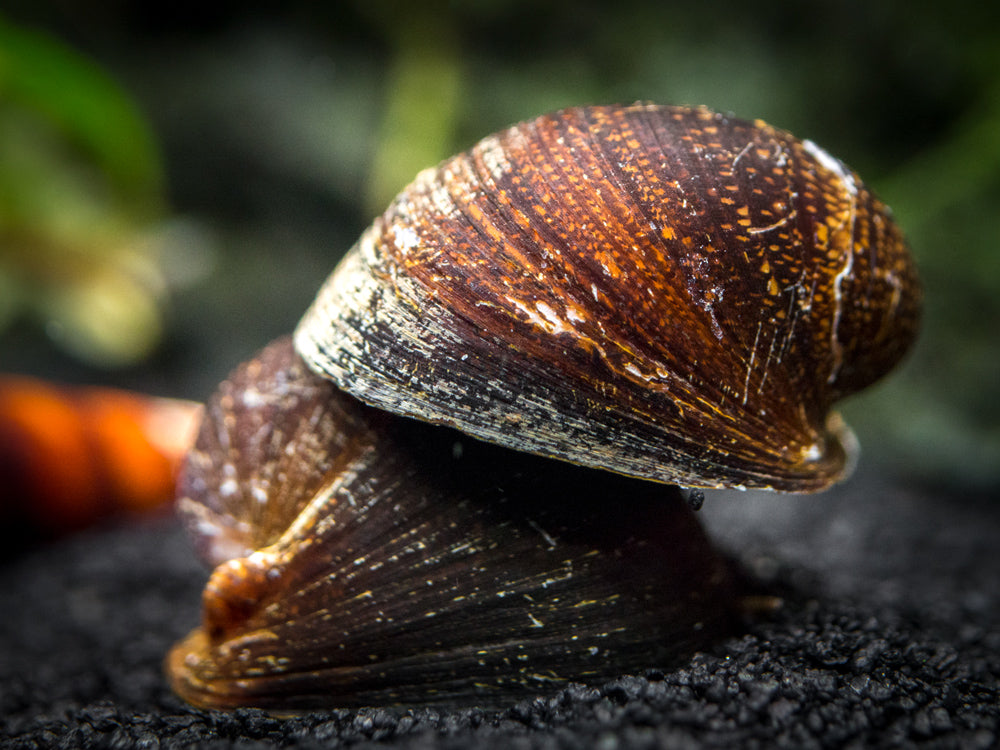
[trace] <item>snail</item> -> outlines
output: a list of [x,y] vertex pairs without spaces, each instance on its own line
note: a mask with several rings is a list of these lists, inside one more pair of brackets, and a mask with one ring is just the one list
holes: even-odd
[[181,482],[181,508],[204,558],[217,565],[205,588],[203,624],[170,652],[166,665],[175,691],[190,702],[212,708],[259,707],[279,712],[331,706],[454,703],[500,706],[570,680],[611,678],[623,669],[670,663],[729,628],[736,613],[729,569],[710,544],[678,490],[518,453],[367,407],[308,370],[284,338],[232,374],[209,404],[206,419]]
[[847,432],[829,413],[832,402],[870,384],[897,362],[916,334],[919,294],[915,271],[900,231],[885,208],[850,170],[818,147],[758,122],[747,123],[700,109],[637,106],[567,110],[510,128],[419,177],[369,229],[335,271],[298,327],[295,345],[312,367],[366,402],[399,413],[455,427],[474,436],[546,455],[649,479],[695,487],[758,487],[792,491],[821,490],[843,476],[849,464]]
[[852,171],[817,145],[766,125],[695,108],[643,105],[567,109],[513,126],[416,177],[340,261],[288,342],[274,344],[219,387],[179,487],[179,507],[213,573],[205,590],[203,624],[169,654],[166,668],[176,692],[193,703],[215,707],[253,705],[278,710],[326,705],[467,701],[502,704],[551,682],[593,679],[675,660],[727,628],[735,610],[732,582],[676,487],[818,492],[846,476],[853,462],[855,439],[831,405],[882,377],[902,358],[917,333],[922,292],[905,241],[890,212]]

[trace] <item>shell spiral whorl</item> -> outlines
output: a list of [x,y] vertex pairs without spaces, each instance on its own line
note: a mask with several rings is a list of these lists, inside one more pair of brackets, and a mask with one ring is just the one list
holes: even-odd
[[890,214],[853,172],[815,145],[764,124],[730,118],[702,109],[640,105],[566,110],[511,127],[418,177],[371,227],[333,273],[296,332],[296,348],[313,369],[360,399],[394,412],[452,426],[481,439],[626,474],[694,487],[762,487],[793,491],[818,491],[842,477],[848,463],[845,428],[830,411],[832,402],[877,380],[901,358],[915,336],[920,304],[919,284],[904,239]]

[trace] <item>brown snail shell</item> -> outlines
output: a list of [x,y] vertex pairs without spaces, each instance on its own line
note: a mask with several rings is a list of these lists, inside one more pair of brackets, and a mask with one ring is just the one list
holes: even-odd
[[271,345],[222,384],[212,400],[180,484],[182,514],[200,542],[200,552],[217,566],[204,592],[204,624],[171,650],[166,666],[173,688],[186,700],[205,707],[257,706],[270,709],[472,701],[496,706],[573,679],[589,681],[675,661],[730,625],[733,601],[727,568],[711,548],[678,490],[511,451],[367,407],[307,370],[287,339]]
[[310,367],[365,402],[399,414],[450,426],[490,442],[638,477],[693,487],[756,487],[790,491],[819,491],[844,476],[849,466],[850,433],[829,407],[837,400],[875,381],[898,362],[915,337],[922,294],[902,233],[886,208],[851,170],[814,144],[761,123],[740,120],[701,109],[640,105],[568,109],[511,127],[419,176],[372,225],[332,274],[296,331],[296,347]]
[[901,358],[916,334],[921,294],[912,261],[888,210],[849,169],[814,144],[767,126],[694,109],[641,105],[569,109],[512,127],[416,178],[342,260],[297,328],[294,345],[279,341],[234,374],[214,397],[180,483],[180,508],[214,571],[205,590],[203,624],[170,652],[166,667],[176,692],[195,704],[220,708],[251,705],[277,710],[334,705],[448,702],[503,704],[554,682],[598,679],[673,661],[728,627],[734,607],[730,578],[676,489],[616,474],[693,487],[762,487],[790,491],[822,490],[847,472],[852,436],[830,408],[835,401],[878,379]]

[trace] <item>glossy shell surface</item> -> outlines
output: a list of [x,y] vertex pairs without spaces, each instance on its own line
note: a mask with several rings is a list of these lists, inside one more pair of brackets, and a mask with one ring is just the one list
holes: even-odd
[[186,700],[205,707],[257,706],[276,711],[339,706],[445,703],[504,705],[572,681],[593,681],[651,667],[666,667],[732,626],[734,602],[728,571],[675,489],[509,451],[449,431],[372,410],[308,371],[285,339],[236,371],[208,404],[207,416],[183,474],[181,511],[205,558],[216,566],[205,589],[203,624],[170,652],[165,665],[173,688]]
[[334,271],[296,331],[296,348],[314,370],[371,405],[446,426],[492,442],[634,476],[694,487],[761,487],[791,491],[822,490],[847,472],[852,437],[829,407],[838,399],[877,380],[901,358],[916,334],[921,294],[907,246],[890,213],[850,169],[815,144],[771,127],[699,109],[640,105],[570,109],[529,121],[484,139],[470,150],[422,173],[372,225]]

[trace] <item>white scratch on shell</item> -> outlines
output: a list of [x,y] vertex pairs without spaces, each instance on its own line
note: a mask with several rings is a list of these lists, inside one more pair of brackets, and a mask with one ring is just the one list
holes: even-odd
[[763,392],[765,382],[767,378],[770,364],[773,356],[778,335],[776,330],[772,338],[768,353],[763,366],[761,380],[756,393],[759,395]]
[[535,326],[551,334],[568,333],[575,333],[576,330],[563,319],[545,302],[536,302],[534,312],[524,302],[508,297],[508,301],[528,317],[529,321]]
[[840,178],[845,189],[853,196],[857,196],[857,186],[853,176],[843,163],[831,155],[811,140],[807,139],[803,141],[803,147],[826,169],[834,173]]
[[759,227],[750,227],[746,230],[748,234],[759,234],[769,232],[781,227],[793,220],[796,215],[795,209],[787,215],[775,222],[767,226]]
[[734,170],[738,163],[743,157],[750,149],[753,145],[753,141],[749,141],[737,155],[733,161],[731,166]]
[[837,332],[842,314],[843,302],[842,286],[844,279],[848,277],[853,267],[853,248],[850,248],[846,254],[846,259],[844,265],[834,278],[834,297],[836,304],[832,323],[831,342],[831,347],[834,357],[833,365],[827,383],[833,383],[841,366],[843,358],[843,347],[838,337]]
[[623,369],[630,374],[637,378],[647,382],[651,381],[653,377],[645,375],[633,364],[630,362],[625,364]]
[[843,310],[843,300],[842,285],[853,269],[854,241],[858,188],[853,176],[844,164],[829,154],[810,140],[805,140],[802,145],[826,169],[838,176],[843,187],[850,197],[847,223],[847,246],[845,250],[846,257],[843,265],[834,278],[833,290],[835,306],[831,329],[831,350],[833,354],[833,363],[827,383],[832,383],[836,378],[843,361],[843,347],[838,337],[838,330]]
[[550,549],[555,549],[557,545],[554,538],[532,519],[527,519],[528,524],[537,532],[541,535]]
[[762,327],[762,325],[759,321],[755,338],[747,368],[742,405],[745,406],[747,402],[748,396],[749,382],[755,359],[758,344]]

